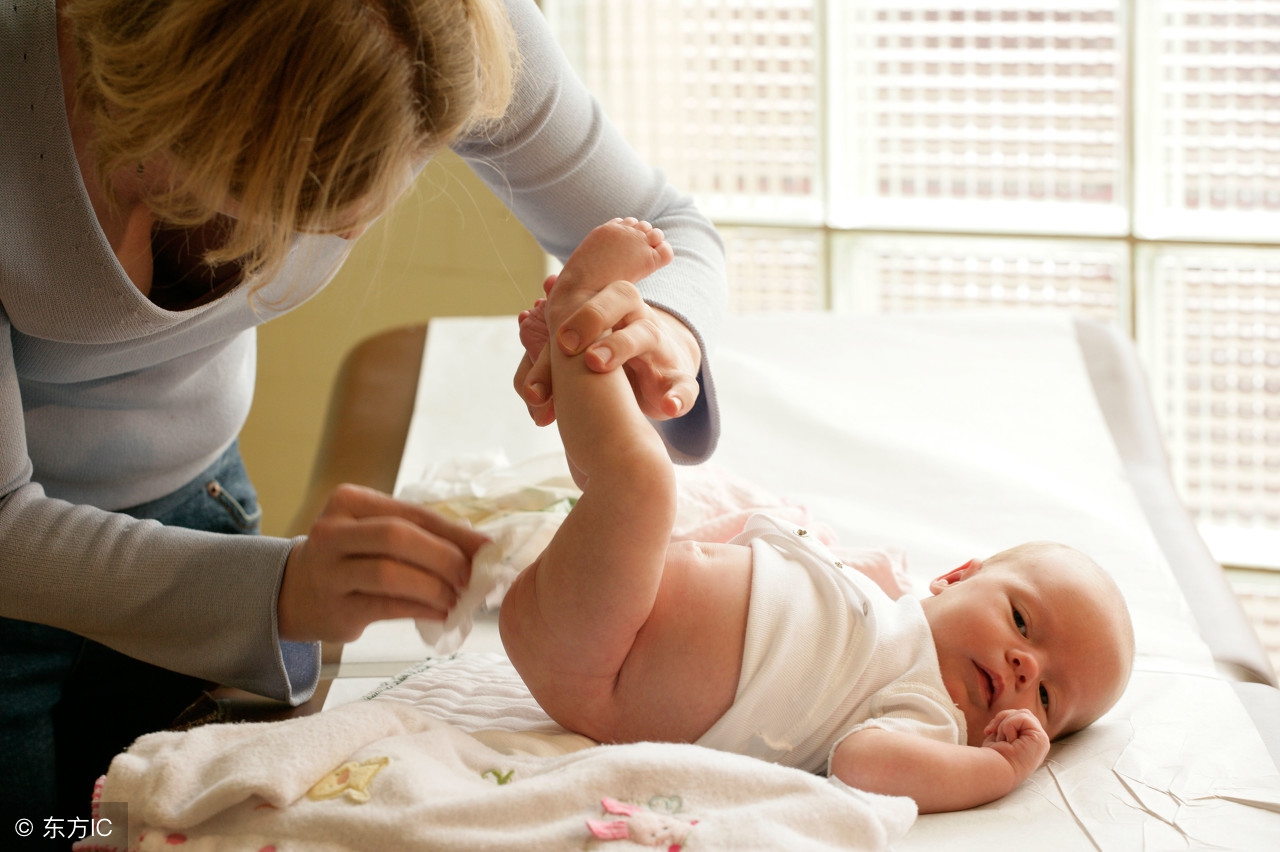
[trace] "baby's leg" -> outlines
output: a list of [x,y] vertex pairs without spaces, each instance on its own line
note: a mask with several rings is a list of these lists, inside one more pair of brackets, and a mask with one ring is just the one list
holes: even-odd
[[[597,738],[609,740],[617,678],[655,604],[675,512],[674,476],[665,446],[636,403],[633,390],[623,370],[594,374],[580,357],[568,357],[551,345],[550,353],[557,420],[567,455],[588,476],[582,496],[542,555],[518,577],[501,606],[501,632],[508,654],[535,697],[557,722]],[[633,221],[615,220],[595,229],[567,262],[549,299],[547,312],[552,325],[564,312],[556,302],[562,287],[573,294],[596,291],[616,279],[637,280],[670,260],[670,249],[655,229]]]

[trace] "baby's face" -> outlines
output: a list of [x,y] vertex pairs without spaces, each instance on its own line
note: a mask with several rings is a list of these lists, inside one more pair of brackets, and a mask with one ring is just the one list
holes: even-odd
[[969,745],[981,745],[988,722],[1004,709],[1026,709],[1037,715],[1051,739],[1072,732],[1092,722],[1114,703],[1127,680],[1131,658],[1128,617],[1117,591],[1087,558],[1068,548],[1050,545],[1012,556],[1000,554],[984,563],[976,559],[932,582],[933,596],[922,601],[933,635],[946,689],[966,718]]

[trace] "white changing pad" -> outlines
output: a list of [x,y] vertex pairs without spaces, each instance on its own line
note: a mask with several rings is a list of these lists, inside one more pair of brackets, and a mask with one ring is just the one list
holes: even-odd
[[[1046,765],[1014,794],[982,809],[920,818],[903,847],[951,849],[1007,844],[1031,848],[1170,849],[1204,844],[1232,848],[1264,848],[1280,836],[1280,777],[1234,692],[1219,676],[1128,483],[1085,373],[1069,319],[1038,314],[843,318],[827,314],[733,318],[712,358],[724,430],[714,463],[808,507],[849,546],[902,545],[914,576],[925,581],[966,561],[1030,539],[1055,539],[1087,551],[1118,579],[1133,612],[1139,654],[1132,684],[1119,705],[1091,728],[1054,746]],[[419,479],[436,463],[501,449],[514,464],[558,447],[557,432],[534,428],[509,384],[519,351],[512,318],[432,320],[415,411],[396,491]]]

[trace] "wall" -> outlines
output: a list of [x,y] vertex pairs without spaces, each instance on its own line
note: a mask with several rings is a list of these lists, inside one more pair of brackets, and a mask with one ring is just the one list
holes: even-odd
[[264,509],[263,528],[266,534],[282,535],[300,506],[320,438],[332,384],[345,353],[362,339],[381,330],[425,322],[436,316],[515,314],[539,295],[546,260],[536,242],[458,158],[444,154],[429,166],[406,198],[362,238],[340,273],[323,292],[298,309],[260,328],[257,385],[253,409],[241,437],[241,448]]

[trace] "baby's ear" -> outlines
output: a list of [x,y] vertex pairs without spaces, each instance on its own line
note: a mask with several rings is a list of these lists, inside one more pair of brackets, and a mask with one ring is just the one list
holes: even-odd
[[934,579],[929,585],[929,589],[932,594],[936,595],[945,589],[966,579],[982,568],[982,561],[975,558],[965,563],[961,566]]

